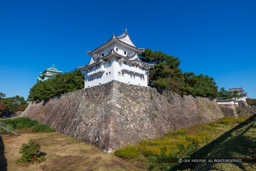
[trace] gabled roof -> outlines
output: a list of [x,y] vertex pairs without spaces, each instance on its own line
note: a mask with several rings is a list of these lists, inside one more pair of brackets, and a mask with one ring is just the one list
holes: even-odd
[[146,68],[144,69],[149,69],[154,66],[154,64],[150,64],[142,62],[139,57],[138,57],[136,53],[130,54],[132,55],[125,57],[127,56],[123,56],[117,53],[112,49],[106,56],[102,56],[102,57],[98,55],[95,55],[99,58],[97,58],[95,63],[90,64],[90,63],[87,65],[80,67],[77,68],[80,70],[84,70],[82,71],[89,69],[89,68],[94,66],[102,62],[103,61],[107,61],[109,57],[113,56],[118,57],[124,60],[125,61],[129,62],[133,64],[137,64],[141,65]]
[[98,52],[108,46],[114,43],[120,44],[121,45],[125,47],[133,50],[140,54],[141,53],[145,50],[142,48],[137,48],[131,40],[128,34],[127,30],[121,35],[116,37],[114,33],[110,40],[105,43],[97,48],[91,51],[89,51],[86,53],[92,56],[93,54]]
[[124,33],[119,36],[117,36],[117,40],[118,39],[123,42],[135,47],[137,47],[135,45],[130,38],[129,33],[128,35],[127,28]]
[[244,91],[243,88],[231,88],[230,87],[229,92],[240,91]]
[[53,63],[53,66],[47,69],[46,68],[44,72],[49,71],[53,72],[62,73],[62,71],[60,71],[56,68],[55,67]]

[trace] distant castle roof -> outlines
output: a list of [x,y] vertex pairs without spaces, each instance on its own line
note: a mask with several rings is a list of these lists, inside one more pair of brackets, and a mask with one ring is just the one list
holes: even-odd
[[231,88],[230,87],[229,92],[233,92],[237,91],[238,92],[243,92],[244,91],[243,88]]
[[53,63],[53,66],[49,68],[44,70],[43,72],[52,71],[50,72],[62,73],[62,71],[60,71],[56,68],[55,67]]
[[56,67],[55,69],[54,63],[53,66],[49,68],[44,70],[44,71],[40,73],[40,76],[36,79],[39,81],[44,81],[48,79],[49,78],[51,78],[57,74],[61,74],[62,72],[63,71],[59,71]]

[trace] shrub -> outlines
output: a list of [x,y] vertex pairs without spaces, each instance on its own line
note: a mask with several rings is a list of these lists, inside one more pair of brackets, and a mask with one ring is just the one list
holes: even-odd
[[40,156],[41,152],[40,149],[40,145],[34,140],[30,139],[28,143],[29,144],[22,144],[21,148],[20,149],[19,153],[22,154],[21,158],[16,161],[19,163],[32,163],[45,161],[45,156]]
[[55,129],[50,128],[46,125],[42,124],[38,124],[31,127],[31,129],[32,132],[55,132]]
[[125,159],[129,159],[136,158],[140,155],[140,153],[137,149],[136,146],[127,146],[127,147],[120,149],[119,149],[115,151],[115,155]]
[[206,126],[203,128],[209,131],[216,131],[217,127],[216,129],[216,126]]
[[210,134],[208,133],[202,132],[198,134],[199,138],[200,136],[201,142],[206,143],[208,143],[211,139],[212,138]]
[[190,142],[196,147],[198,147],[201,142],[202,142],[200,137],[198,136],[192,135],[188,135],[187,137],[186,135],[186,139],[189,143]]
[[188,131],[187,130],[179,129],[175,131],[169,131],[167,135],[170,136],[176,137],[180,135],[187,135]]
[[38,124],[40,123],[36,120],[30,120],[29,118],[23,117],[18,117],[20,118],[10,119],[2,120],[0,121],[9,126],[10,126],[15,129],[18,129],[31,128],[32,132],[54,132],[55,130],[56,129],[52,129],[48,127],[49,126],[42,124]]
[[178,157],[179,158],[188,158],[191,154],[197,150],[197,147],[193,145],[194,144],[187,142],[183,142],[185,143],[178,143],[177,146],[178,150],[179,148]]

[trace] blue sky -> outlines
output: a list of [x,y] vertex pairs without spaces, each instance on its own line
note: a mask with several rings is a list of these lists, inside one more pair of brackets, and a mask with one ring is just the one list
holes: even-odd
[[56,68],[65,72],[71,71],[77,67],[88,64],[90,58],[85,52],[95,48],[111,38],[113,33],[120,35],[127,28],[133,42],[140,48],[150,48],[154,50],[158,50],[177,57],[181,60],[181,69],[185,72],[190,72],[206,74],[214,78],[218,86],[227,88],[243,87],[251,98],[256,98],[256,0],[204,0],[200,1],[180,0],[159,0],[155,1],[145,0],[124,1],[118,0],[101,1],[57,0],[16,0],[0,1],[0,73],[1,77],[0,86],[0,92],[6,93],[8,97],[18,95],[27,97],[30,88],[35,82],[41,71],[55,64]]

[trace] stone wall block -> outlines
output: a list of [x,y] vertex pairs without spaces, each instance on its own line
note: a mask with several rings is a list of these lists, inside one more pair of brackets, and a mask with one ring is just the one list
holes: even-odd
[[205,98],[195,98],[191,96],[183,96],[170,92],[166,91],[160,94],[154,89],[149,87],[144,87],[126,84],[115,81],[109,83],[68,93],[58,97],[55,97],[49,100],[36,103],[30,103],[28,107],[21,115],[26,116],[32,119],[37,119],[40,123],[44,123],[60,132],[95,145],[107,152],[111,152],[118,148],[122,147],[129,144],[139,143],[142,139],[153,138],[164,135],[170,130],[175,130],[189,127],[198,123],[214,121],[224,116],[216,102]]

